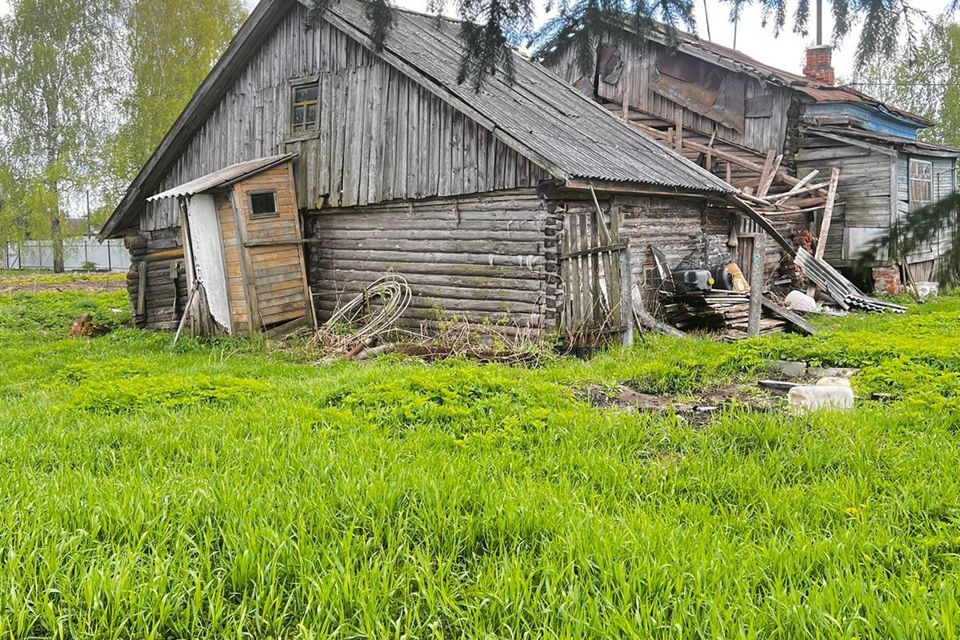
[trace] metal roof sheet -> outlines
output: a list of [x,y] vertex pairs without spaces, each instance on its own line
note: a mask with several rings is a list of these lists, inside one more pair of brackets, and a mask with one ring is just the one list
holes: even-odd
[[261,158],[236,164],[216,171],[153,196],[147,198],[147,203],[169,198],[187,197],[206,192],[238,181],[293,158],[292,154],[286,154]]

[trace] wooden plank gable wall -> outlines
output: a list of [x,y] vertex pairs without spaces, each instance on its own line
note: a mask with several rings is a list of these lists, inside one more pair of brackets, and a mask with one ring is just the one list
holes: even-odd
[[[678,55],[661,44],[649,40],[639,47],[629,44],[617,45],[616,54],[622,62],[622,69],[608,78],[614,82],[605,82],[602,74],[596,90],[600,97],[620,104],[626,99],[631,107],[670,122],[681,120],[684,129],[711,135],[715,129],[718,139],[765,153],[770,149],[783,150],[785,145],[793,96],[789,90],[780,86],[754,78],[744,73],[737,73],[716,66],[710,72],[722,76],[724,82],[731,78],[743,83],[745,104],[763,103],[763,108],[745,112],[743,128],[739,129],[723,125],[655,91],[658,76],[657,61],[661,56]],[[549,67],[559,76],[569,82],[592,91],[593,76],[582,72],[576,59],[576,52],[572,50]]]
[[[313,30],[305,29],[305,9],[297,2],[265,42],[168,172],[157,191],[173,187],[238,162],[286,152],[299,152],[296,170],[300,208],[318,208],[325,196],[327,206],[344,207],[401,199],[455,195],[534,186],[549,175],[495,139],[493,135],[390,66],[352,38],[326,23]],[[316,133],[294,137],[290,133],[291,95],[293,82],[316,79],[320,82],[320,123]],[[141,220],[142,231],[178,226],[176,203],[163,201],[149,204]]]

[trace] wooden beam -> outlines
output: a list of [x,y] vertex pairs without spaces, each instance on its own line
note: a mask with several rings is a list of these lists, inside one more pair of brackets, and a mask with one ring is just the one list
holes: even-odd
[[682,150],[683,146],[683,108],[678,108],[675,112],[675,122],[676,126],[675,131],[675,146],[678,151]]
[[826,187],[829,187],[830,183],[828,182],[824,182],[813,185],[809,185],[805,187],[798,189],[795,187],[788,194],[784,194],[774,201],[772,202],[776,207],[795,197],[818,191]]
[[774,204],[778,204],[794,195],[808,184],[813,178],[819,174],[819,170],[813,170],[803,178],[787,192],[783,194]]
[[758,197],[765,198],[778,172],[783,156],[781,154],[776,156],[766,176],[762,179],[757,193]]
[[807,322],[799,315],[775,303],[764,296],[761,299],[762,307],[785,320],[803,333],[808,335],[812,335],[816,333],[817,329]]
[[840,171],[840,167],[833,167],[827,198],[823,213],[815,256],[816,260],[822,260],[825,251],[830,228],[839,179]]
[[[725,161],[730,164],[761,174],[763,170],[763,166],[757,163],[739,157],[735,155],[714,147],[712,153],[717,158]],[[672,139],[672,133],[664,132],[638,122],[630,121],[630,125],[656,139],[669,143]],[[790,186],[796,185],[800,180],[780,170],[776,175],[775,179]],[[684,144],[689,149],[705,153],[709,150],[707,146],[687,139]],[[826,196],[826,191],[821,194]]]
[[750,258],[750,297],[748,323],[748,336],[754,337],[759,335],[761,318],[764,278],[765,234],[760,233],[753,235]]

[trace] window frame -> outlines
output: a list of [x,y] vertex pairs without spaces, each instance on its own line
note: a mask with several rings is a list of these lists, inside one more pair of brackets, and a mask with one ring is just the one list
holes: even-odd
[[[319,77],[302,78],[292,81],[290,85],[290,120],[289,135],[295,137],[311,136],[319,131],[320,113],[320,86]],[[297,92],[305,88],[314,88],[317,96],[314,100],[297,101]],[[296,123],[296,115],[299,108],[304,110],[304,123],[298,127]],[[315,106],[315,119],[311,122],[307,122],[306,115],[310,106]]]
[[[908,164],[908,205],[911,212],[918,209],[933,203],[935,199],[933,173],[933,162],[929,160],[923,160],[915,158],[910,158]],[[928,188],[929,199],[924,201],[914,197],[914,184],[925,184]],[[914,167],[926,165],[928,172],[927,177],[923,178],[914,177]]]
[[[248,212],[250,220],[255,220],[275,218],[280,216],[276,189],[259,189],[247,191]],[[269,212],[255,213],[254,210],[253,200],[254,196],[264,195],[269,193],[273,198],[273,202],[275,211]]]

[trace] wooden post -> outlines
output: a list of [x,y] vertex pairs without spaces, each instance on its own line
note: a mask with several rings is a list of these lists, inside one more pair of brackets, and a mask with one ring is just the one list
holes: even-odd
[[622,103],[622,116],[624,120],[629,121],[630,109],[630,96],[632,89],[632,63],[629,58],[625,68],[625,79]]
[[620,305],[623,346],[632,346],[634,342],[633,308],[634,308],[632,295],[633,291],[631,267],[631,260],[629,243],[623,242],[619,253],[620,289]]
[[682,150],[683,146],[683,108],[677,108],[675,112],[676,125],[675,134],[676,132],[675,144],[678,151]]
[[821,222],[817,245],[815,253],[815,258],[819,260],[823,259],[824,254],[830,229],[837,190],[840,171],[840,167],[833,167],[826,201]]
[[764,278],[765,233],[753,234],[750,258],[750,295],[748,325],[748,333],[750,337],[758,336],[760,331]]

